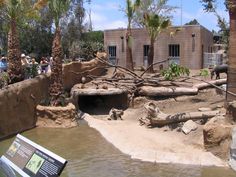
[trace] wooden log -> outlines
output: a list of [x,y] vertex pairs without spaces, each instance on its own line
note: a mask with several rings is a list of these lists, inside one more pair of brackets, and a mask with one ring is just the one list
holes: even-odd
[[89,96],[104,95],[116,95],[121,94],[129,92],[128,91],[124,89],[114,88],[102,89],[98,88],[100,89],[90,88],[83,89],[77,88],[73,88],[71,92],[72,94],[72,92],[77,95],[82,96]]
[[153,102],[150,102],[144,106],[147,111],[147,115],[146,119],[141,119],[139,120],[141,124],[147,124],[151,126],[159,126],[159,127],[174,123],[185,122],[189,120],[193,120],[206,119],[214,117],[220,113],[219,111],[215,111],[197,112],[188,112],[173,114],[173,115],[162,113],[159,109]]
[[193,87],[198,88],[200,91],[200,89],[204,89],[210,87],[212,87],[212,85],[221,85],[226,84],[227,80],[225,79],[218,79],[220,80],[215,80],[209,81],[207,84],[207,82],[194,85]]
[[188,95],[194,95],[198,94],[198,88],[192,88],[178,87],[174,88],[162,87],[157,87],[145,86],[141,86],[139,90],[139,94],[143,96],[171,96]]
[[157,118],[150,118],[150,124],[153,126],[164,126],[170,124],[182,122],[185,122],[189,120],[193,120],[206,119],[214,117],[218,114],[219,114],[219,111],[209,111],[205,112],[193,112],[179,113],[171,115],[169,115],[167,114],[165,119],[158,119],[158,115]]

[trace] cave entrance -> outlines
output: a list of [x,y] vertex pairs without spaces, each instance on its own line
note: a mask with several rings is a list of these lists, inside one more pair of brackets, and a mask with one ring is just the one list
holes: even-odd
[[87,113],[94,115],[99,115],[99,114],[103,115],[108,114],[111,109],[111,108],[122,109],[127,109],[128,107],[128,97],[126,93],[121,93],[123,94],[104,95],[82,95],[82,96],[80,95],[78,99],[78,105],[80,110]]

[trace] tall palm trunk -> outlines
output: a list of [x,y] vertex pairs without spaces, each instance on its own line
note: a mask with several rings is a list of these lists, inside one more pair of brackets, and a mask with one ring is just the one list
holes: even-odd
[[10,29],[8,35],[8,72],[10,79],[10,83],[15,83],[23,80],[24,78],[22,72],[21,62],[20,53],[19,38],[15,19],[11,19],[10,25]]
[[131,38],[131,28],[129,28],[127,29],[126,38],[126,68],[132,70],[133,72],[134,68],[133,63],[132,53]]
[[61,38],[61,34],[60,29],[58,26],[56,29],[55,35],[53,40],[52,51],[53,62],[51,70],[52,71],[51,73],[50,86],[49,91],[51,98],[51,104],[56,104],[56,102],[61,94],[63,93],[62,76],[62,53]]
[[[236,0],[232,0],[230,1],[232,4],[232,8],[229,8],[230,26],[230,30],[229,47],[229,61],[228,77],[227,86],[227,90],[232,92],[236,94]],[[236,97],[230,96],[232,95],[227,94],[226,98],[227,102],[234,101],[232,100],[236,100]]]
[[150,66],[149,70],[148,71],[148,72],[153,73],[154,71],[153,67],[152,63],[153,65],[154,55],[154,44],[155,40],[151,39],[150,45],[148,53],[148,68]]

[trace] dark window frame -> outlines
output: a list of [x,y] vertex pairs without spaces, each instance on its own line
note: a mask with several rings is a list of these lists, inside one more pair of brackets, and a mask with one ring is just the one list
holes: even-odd
[[168,47],[169,51],[168,49],[169,55],[170,58],[175,57],[180,57],[180,44],[169,44]]

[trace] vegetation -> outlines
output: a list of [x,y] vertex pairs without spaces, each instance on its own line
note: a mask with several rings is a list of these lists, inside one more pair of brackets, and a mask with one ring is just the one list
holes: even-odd
[[89,60],[93,58],[95,53],[98,51],[104,51],[104,36],[102,31],[89,31],[91,32],[83,33],[82,34],[81,39],[82,40],[73,42],[69,49],[70,58],[74,58],[73,59],[77,58],[81,58],[85,60]]
[[150,0],[146,1],[144,0],[142,1],[141,1],[139,9],[137,11],[135,18],[135,23],[146,28],[147,29],[150,40],[150,45],[148,53],[148,66],[152,66],[150,67],[149,68],[149,72],[154,72],[153,66],[154,54],[154,44],[156,39],[160,33],[164,30],[169,27],[170,23],[170,16],[168,16],[169,12],[173,10],[175,8],[167,5],[168,0]]
[[104,50],[104,46],[103,43],[94,41],[80,41],[73,43],[71,47],[70,48],[69,53],[70,51],[70,57],[72,57],[74,59],[79,58],[86,61],[90,60],[94,58],[94,54],[98,51],[102,51]]
[[0,89],[1,89],[8,85],[9,79],[10,79],[8,73],[6,72],[1,72],[0,75]]
[[172,80],[177,78],[183,75],[185,75],[189,76],[190,72],[188,68],[181,66],[175,63],[171,63],[168,68],[162,71],[161,74],[163,77],[164,75],[165,80]]
[[54,21],[56,29],[55,30],[53,42],[52,47],[52,51],[53,63],[51,68],[51,72],[49,92],[51,98],[50,99],[50,104],[53,105],[57,106],[61,104],[60,98],[64,91],[62,83],[62,60],[63,56],[61,42],[61,37],[60,20],[63,14],[67,12],[68,9],[70,4],[70,0],[41,0],[36,4],[35,8],[39,9],[47,5],[48,5],[50,12],[53,16]]
[[134,2],[131,0],[126,0],[126,10],[125,12],[128,19],[128,22],[126,36],[126,68],[132,70],[134,70],[132,54],[132,36],[131,25],[133,21],[135,13],[140,4],[140,0],[135,0]]
[[194,19],[189,22],[184,25],[200,25],[200,23],[195,19]]
[[200,73],[199,75],[205,77],[209,76],[209,72],[208,69],[202,69],[201,68]]
[[[229,41],[229,58],[228,63],[229,67],[228,72],[227,82],[228,88],[227,86],[228,91],[230,91],[234,93],[236,92],[235,88],[231,87],[235,84],[234,81],[236,70],[236,27],[235,29],[236,23],[236,1],[234,0],[225,0],[224,2],[229,13],[230,24]],[[216,8],[216,4],[217,0],[201,0],[205,8],[205,10],[213,12],[215,12]],[[230,98],[230,94],[229,96],[227,91],[227,95],[226,97],[227,99]]]
[[35,11],[31,10],[32,5],[32,1],[28,0],[23,1],[19,0],[1,0],[0,2],[1,16],[6,20],[5,24],[2,22],[6,27],[8,30],[8,47],[7,51],[8,55],[8,73],[10,78],[10,82],[13,83],[23,80],[24,78],[22,71],[21,65],[20,54],[21,54],[20,49],[19,38],[17,24],[21,22],[26,19],[34,17]]

